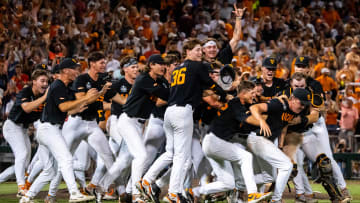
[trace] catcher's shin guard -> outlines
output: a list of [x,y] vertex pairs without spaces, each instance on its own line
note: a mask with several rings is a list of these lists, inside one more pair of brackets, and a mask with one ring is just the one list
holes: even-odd
[[335,200],[340,200],[344,199],[339,189],[335,183],[332,173],[332,171],[331,160],[323,153],[319,155],[318,156],[316,160],[316,165],[319,172],[319,176],[320,177],[316,178],[315,182],[319,183],[323,184],[322,185],[325,189],[330,197],[330,200],[334,201]]

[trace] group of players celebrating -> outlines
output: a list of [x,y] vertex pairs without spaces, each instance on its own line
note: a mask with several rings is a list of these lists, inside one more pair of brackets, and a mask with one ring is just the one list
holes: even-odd
[[[220,51],[214,38],[203,42],[190,38],[183,45],[183,61],[178,54],[151,55],[144,70],[139,70],[137,58],[123,57],[121,64],[122,80],[111,80],[105,72],[106,62],[104,53],[92,52],[88,58],[89,70],[80,75],[80,66],[76,59],[66,58],[52,70],[52,75],[40,68],[33,71],[31,84],[19,92],[10,114],[3,127],[3,133],[15,155],[15,164],[0,175],[0,181],[5,181],[4,174],[15,174],[19,190],[18,195],[23,203],[31,202],[49,180],[50,186],[45,202],[55,202],[56,192],[63,177],[69,192],[69,202],[113,199],[116,191],[120,202],[159,202],[160,191],[168,185],[168,192],[164,199],[169,202],[197,202],[202,200],[215,201],[225,198],[230,202],[282,202],[282,195],[289,180],[294,182],[296,193],[295,202],[316,202],[303,166],[304,155],[314,162],[320,176],[315,180],[322,184],[328,193],[332,202],[350,202],[351,198],[340,170],[333,158],[324,119],[324,93],[320,83],[310,77],[309,57],[303,56],[296,57],[295,72],[287,82],[274,77],[277,66],[277,58],[267,57],[262,63],[262,75],[248,80],[238,75],[230,65],[217,65],[230,63],[240,38],[243,9],[235,9],[236,23],[233,39]],[[25,131],[31,124],[36,128],[36,139],[39,144],[38,150],[31,160],[30,140]],[[89,167],[90,159],[96,160],[96,168],[90,183],[86,186],[85,173]],[[111,111],[109,118],[105,120],[105,111]],[[272,183],[270,188],[264,187]]]

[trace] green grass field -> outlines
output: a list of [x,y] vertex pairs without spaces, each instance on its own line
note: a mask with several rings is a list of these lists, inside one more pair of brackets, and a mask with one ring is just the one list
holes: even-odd
[[[16,183],[11,182],[13,183],[6,183],[0,184],[0,203],[12,203],[19,202],[19,201],[16,197],[17,187]],[[347,181],[348,185],[348,187],[353,197],[353,203],[360,203],[360,181]],[[322,193],[326,193],[322,186],[318,184],[312,184],[313,192],[317,191]],[[68,202],[68,199],[62,198],[64,199],[57,199],[57,202],[62,203]],[[285,199],[287,203],[293,203],[294,199],[292,198],[290,199]],[[319,203],[326,203],[331,202],[328,200],[320,200]],[[66,184],[61,184],[60,189],[62,189],[66,188]],[[46,191],[48,190],[48,186],[44,187],[42,191]],[[43,199],[39,198],[40,199],[36,199],[37,202],[43,202]],[[109,203],[114,203],[118,201],[105,201]],[[291,187],[293,187],[292,184]]]

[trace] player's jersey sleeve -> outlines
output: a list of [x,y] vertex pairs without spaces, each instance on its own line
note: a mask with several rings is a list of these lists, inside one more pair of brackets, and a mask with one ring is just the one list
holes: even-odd
[[84,74],[79,76],[78,76],[74,82],[73,84],[73,88],[76,92],[77,93],[82,92],[86,92],[87,90],[86,85],[87,81],[85,76],[87,75]]
[[68,101],[67,90],[66,92],[67,88],[65,87],[58,86],[54,87],[54,88],[53,92],[51,96],[52,96],[56,105],[57,106],[61,105],[60,104],[65,102]]
[[32,95],[31,90],[32,92],[31,88],[30,88],[26,87],[28,88],[24,88],[16,95],[16,99],[14,105],[15,106],[22,106],[20,105],[27,102],[31,102],[31,97]]
[[233,53],[231,47],[229,43],[227,43],[225,47],[226,48],[221,49],[219,53],[218,54],[217,59],[223,64],[231,64],[231,61],[233,57]]
[[169,97],[170,91],[169,93],[169,88],[166,88],[161,85],[161,83],[159,83],[159,80],[154,83],[150,78],[145,79],[147,80],[141,80],[145,83],[142,86],[144,91],[148,94],[150,95],[154,95],[157,97],[158,97],[163,100],[167,101]]

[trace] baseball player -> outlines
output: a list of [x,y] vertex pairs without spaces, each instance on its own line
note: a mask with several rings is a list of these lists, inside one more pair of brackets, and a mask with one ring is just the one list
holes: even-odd
[[[250,134],[247,139],[247,145],[253,154],[267,163],[259,163],[263,171],[270,175],[273,175],[272,168],[274,168],[278,170],[274,192],[271,202],[281,202],[282,194],[289,178],[293,167],[290,159],[273,143],[281,134],[283,130],[291,120],[297,116],[304,108],[310,104],[310,93],[306,90],[302,89],[298,89],[293,91],[292,95],[288,101],[281,102],[279,99],[273,99],[266,103],[256,104],[250,107],[251,115],[248,119],[255,118],[254,120],[247,120],[247,122],[260,127],[260,132]],[[267,117],[266,120],[260,115],[266,113]],[[264,136],[256,136],[260,134]],[[267,164],[271,164],[270,168]]]
[[141,188],[141,183],[140,181],[143,174],[144,166],[147,156],[145,147],[142,136],[142,131],[145,122],[150,116],[152,109],[157,105],[165,105],[169,94],[169,90],[163,87],[159,78],[163,76],[165,72],[165,63],[163,59],[160,55],[152,55],[149,59],[144,73],[140,74],[136,79],[129,96],[123,108],[123,113],[121,114],[117,124],[119,133],[125,141],[129,151],[133,157],[131,169],[131,176],[133,200],[135,202],[143,202],[140,193],[137,188]]
[[91,200],[92,198],[82,195],[77,188],[72,165],[72,157],[61,134],[61,128],[64,122],[68,112],[73,113],[80,112],[86,108],[85,106],[98,92],[94,89],[87,92],[85,97],[75,100],[71,91],[68,87],[69,83],[73,81],[79,73],[78,67],[80,66],[75,59],[67,58],[60,63],[60,77],[52,83],[48,91],[46,102],[41,118],[41,122],[38,127],[37,134],[37,140],[42,151],[41,150],[40,158],[44,166],[43,170],[31,186],[26,195],[21,198],[20,202],[33,202],[32,200],[45,184],[53,178],[56,172],[54,168],[53,157],[57,161],[57,165],[64,177],[66,183],[69,190],[70,196],[69,202],[75,202]]
[[[103,79],[101,74],[105,72],[105,57],[103,53],[99,52],[92,52],[88,58],[89,65],[89,69],[88,73],[82,74],[77,77],[73,84],[73,89],[76,91],[75,96],[79,99],[86,96],[86,92],[94,87],[99,92],[88,104],[88,108],[82,112],[75,115],[70,116],[64,124],[62,131],[66,142],[72,154],[74,153],[81,140],[86,140],[90,146],[94,149],[101,158],[108,170],[109,170],[113,163],[113,156],[109,146],[108,141],[104,133],[99,126],[96,119],[105,120],[104,117],[103,104],[104,98],[108,100],[110,98],[115,102],[120,103],[124,102],[120,95],[113,91],[108,91],[111,85],[111,83]],[[54,196],[61,180],[61,175],[59,171],[49,187],[49,195]]]
[[18,195],[22,196],[25,195],[27,189],[25,185],[25,172],[31,158],[31,145],[29,137],[26,132],[29,125],[30,125],[40,118],[44,105],[47,94],[48,82],[49,79],[48,72],[44,70],[35,70],[32,74],[32,85],[24,87],[16,96],[15,104],[11,110],[8,118],[5,122],[3,128],[3,134],[5,139],[9,144],[14,154],[15,158],[14,170],[18,186]]
[[248,202],[257,202],[269,197],[271,193],[262,194],[257,192],[257,189],[253,172],[252,159],[252,155],[241,147],[238,143],[232,143],[231,140],[235,134],[248,134],[243,132],[241,126],[248,116],[246,113],[248,110],[247,106],[252,103],[255,95],[254,84],[248,81],[243,81],[238,88],[238,93],[237,97],[226,103],[220,109],[217,114],[217,116],[212,122],[209,131],[211,132],[206,135],[203,141],[203,149],[205,154],[209,160],[214,172],[216,175],[216,181],[193,189],[194,196],[199,197],[200,193],[204,195],[232,190],[235,188],[235,172],[232,167],[236,165],[241,168],[242,175],[248,192]]
[[207,68],[201,61],[202,54],[200,41],[196,39],[190,39],[185,43],[183,48],[186,57],[184,62],[172,71],[172,76],[169,101],[169,106],[166,110],[164,117],[164,127],[166,135],[166,152],[153,164],[155,165],[159,159],[172,160],[173,166],[171,173],[168,198],[170,202],[182,199],[183,185],[186,173],[189,169],[191,165],[191,144],[193,129],[193,109],[199,105],[202,94],[202,86],[213,89],[216,93],[221,95],[221,100],[225,101],[226,94],[209,76]]
[[272,57],[267,57],[263,60],[262,67],[262,73],[261,77],[263,81],[263,86],[262,84],[263,90],[263,96],[261,97],[261,101],[267,101],[273,97],[279,92],[285,88],[286,84],[286,82],[282,79],[277,78],[276,79],[275,74],[277,67],[277,62],[276,58]]
[[233,57],[233,55],[238,49],[238,44],[241,39],[242,28],[241,25],[241,20],[246,10],[246,8],[240,9],[237,8],[235,3],[234,5],[234,11],[232,11],[236,17],[234,32],[232,39],[230,40],[228,44],[226,44],[224,48],[219,51],[217,40],[213,38],[210,38],[206,39],[202,46],[202,50],[204,54],[204,58],[206,62],[213,63],[216,61],[220,61],[222,65],[223,64],[231,64],[231,61]]
[[[328,133],[325,122],[324,116],[320,115],[318,122],[314,123],[312,128],[310,128],[308,133],[314,134],[319,141],[321,147],[325,152],[326,156],[329,158],[331,163],[333,176],[337,184],[340,188],[343,197],[352,199],[349,191],[346,187],[346,183],[344,179],[343,175],[337,163],[333,158],[332,151],[330,146]],[[312,89],[315,94],[320,95],[325,98],[323,90],[321,84],[310,76],[310,71],[309,60],[310,60],[308,56],[297,56],[295,63],[295,72],[300,72],[308,76],[306,80],[306,86]]]
[[120,133],[121,129],[125,126],[121,126],[119,130],[117,123],[120,116],[123,112],[123,105],[125,104],[136,78],[139,74],[138,65],[136,58],[130,57],[126,57],[121,61],[122,67],[121,72],[124,77],[118,81],[114,82],[112,88],[120,95],[123,100],[121,104],[113,102],[111,106],[111,115],[108,120],[109,130],[109,134],[110,136],[120,148],[120,152],[116,154],[116,159],[113,165],[101,179],[100,184],[103,190],[107,191],[109,186],[124,172],[129,169],[128,168],[132,158],[130,153],[127,148],[126,144],[123,139]]

